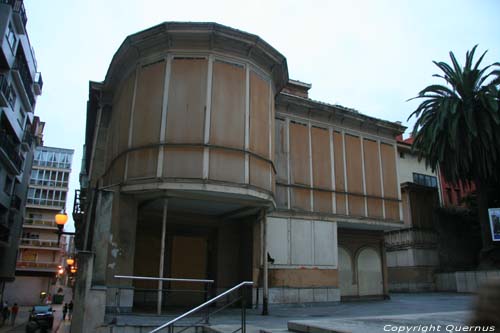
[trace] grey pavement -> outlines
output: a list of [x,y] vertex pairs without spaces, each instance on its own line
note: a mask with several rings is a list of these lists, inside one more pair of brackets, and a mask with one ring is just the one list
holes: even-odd
[[[420,293],[416,294],[391,294],[391,300],[346,302],[340,303],[289,305],[270,305],[268,316],[261,316],[261,309],[247,309],[247,332],[254,333],[264,330],[269,331],[286,331],[290,321],[306,324],[312,327],[321,328],[314,331],[321,332],[325,331],[332,332],[336,330],[356,333],[361,332],[384,332],[384,325],[404,325],[408,326],[421,325],[441,325],[444,333],[447,325],[463,325],[469,320],[474,302],[475,295],[451,293]],[[173,317],[145,315],[108,315],[106,319],[110,321],[115,320],[118,325],[143,325],[153,327],[164,323]],[[240,309],[228,309],[211,318],[211,324],[214,329],[224,332],[234,331],[240,325]],[[415,330],[412,332],[425,332],[422,330]],[[308,333],[314,330],[308,329]]]

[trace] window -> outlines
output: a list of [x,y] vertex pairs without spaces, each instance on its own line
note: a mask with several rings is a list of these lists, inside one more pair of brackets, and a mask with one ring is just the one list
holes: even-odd
[[434,176],[426,175],[417,173],[413,173],[413,182],[420,185],[430,187],[437,188],[437,178]]
[[400,158],[403,159],[405,158],[405,153],[404,152],[400,152]]
[[26,113],[22,107],[19,110],[20,116],[17,120],[22,130],[24,127],[24,126],[26,118]]
[[12,185],[13,183],[12,178],[11,178],[7,176],[5,180],[4,188],[4,192],[8,195],[10,196],[12,191]]
[[15,50],[15,46],[17,38],[13,28],[12,23],[9,22],[7,31],[6,36],[7,41],[12,52],[14,55]]
[[14,109],[17,96],[16,92],[15,91],[12,86],[13,85],[10,85],[7,92],[7,99],[9,103],[10,104],[12,109]]

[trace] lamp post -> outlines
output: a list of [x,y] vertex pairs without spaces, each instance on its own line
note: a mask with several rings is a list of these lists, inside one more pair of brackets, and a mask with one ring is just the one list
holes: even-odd
[[58,240],[57,244],[59,247],[61,235],[75,235],[75,233],[73,232],[64,232],[63,230],[66,223],[68,219],[68,216],[64,210],[61,211],[61,212],[55,215],[55,221],[58,228],[57,232],[56,232],[58,236]]

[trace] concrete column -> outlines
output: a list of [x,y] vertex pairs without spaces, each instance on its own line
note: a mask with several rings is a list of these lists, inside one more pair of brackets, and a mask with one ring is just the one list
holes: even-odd
[[133,196],[116,193],[114,195],[112,208],[111,229],[108,238],[108,242],[106,270],[106,284],[108,287],[108,293],[107,306],[117,308],[121,311],[131,311],[133,303],[133,289],[124,288],[117,290],[108,286],[133,287],[132,280],[122,279],[115,279],[114,275],[123,275],[127,276],[134,275],[134,265],[136,234],[137,216],[137,201]]
[[[168,199],[164,199],[163,211],[162,222],[161,247],[160,259],[159,266],[159,278],[164,278],[164,271],[165,251],[166,229],[167,218],[168,206]],[[161,279],[158,283],[158,293],[157,314],[161,316],[162,296],[163,282]]]
[[105,307],[105,288],[101,287],[92,286],[92,275],[94,259],[94,255],[92,252],[80,251],[77,258],[78,262],[78,268],[74,298],[74,308],[71,326],[71,333],[80,333],[95,332],[97,328],[104,323]]
[[263,229],[263,240],[262,245],[263,249],[262,253],[263,261],[263,306],[262,315],[268,315],[269,288],[268,283],[268,267],[267,252],[268,254],[267,245],[267,223],[266,214],[265,210],[262,210],[261,220],[261,224]]
[[106,281],[106,270],[108,257],[109,239],[110,241],[113,201],[114,193],[109,191],[99,191],[97,194],[97,198],[93,233],[92,251],[95,255],[93,266],[92,283],[96,285],[104,285]]

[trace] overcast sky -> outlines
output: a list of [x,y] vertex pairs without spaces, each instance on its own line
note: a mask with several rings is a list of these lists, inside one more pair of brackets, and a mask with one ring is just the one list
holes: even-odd
[[[240,2],[235,1],[101,0],[69,1],[65,0],[24,0],[28,18],[27,29],[44,82],[43,93],[38,99],[35,112],[45,123],[45,145],[75,149],[67,209],[72,212],[74,189],[79,188],[78,179],[82,156],[89,80],[102,81],[114,54],[126,36],[165,21],[182,21],[215,22],[258,35],[287,57],[290,78],[311,83],[310,98],[356,109],[365,114],[392,121],[400,121],[407,126],[414,124],[406,120],[416,106],[416,102],[405,102],[427,85],[436,81],[431,76],[438,71],[431,60],[449,61],[448,51],[453,51],[462,63],[466,51],[479,43],[479,51],[489,50],[482,64],[500,61],[500,1],[493,0],[463,1],[399,1],[283,1],[259,0]],[[67,230],[72,228],[71,217]]]

